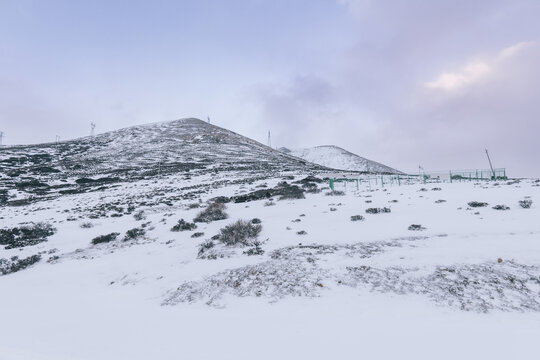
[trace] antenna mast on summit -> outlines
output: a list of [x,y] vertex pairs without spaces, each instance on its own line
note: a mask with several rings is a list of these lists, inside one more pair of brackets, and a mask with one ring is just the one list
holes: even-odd
[[210,118],[211,117],[207,116],[207,121],[209,125],[210,123]]
[[4,136],[4,132],[0,131],[0,146],[2,146],[2,141]]
[[95,128],[96,124],[92,122],[91,123],[91,136],[93,137],[95,133]]
[[271,144],[271,134],[269,129],[268,134],[268,139],[267,143],[268,147],[272,147]]
[[485,149],[485,150],[489,163],[492,174],[494,181],[496,178],[496,174],[493,168],[489,154],[487,149]]

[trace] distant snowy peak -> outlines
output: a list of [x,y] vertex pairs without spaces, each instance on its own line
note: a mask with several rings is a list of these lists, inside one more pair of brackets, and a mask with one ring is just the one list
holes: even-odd
[[280,148],[279,150],[290,155],[303,159],[312,163],[331,168],[341,170],[366,172],[377,173],[401,173],[400,171],[374,161],[364,158],[339,147],[331,145],[324,145],[311,148],[297,149],[292,150],[285,148]]

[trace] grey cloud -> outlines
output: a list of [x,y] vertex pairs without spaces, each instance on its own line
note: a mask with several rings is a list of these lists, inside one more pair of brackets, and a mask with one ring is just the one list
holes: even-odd
[[540,8],[536,1],[520,1],[511,4],[504,1],[452,2],[350,1],[350,10],[357,22],[356,44],[338,55],[331,73],[319,75],[326,84],[332,84],[330,96],[316,96],[326,88],[320,84],[312,91],[307,91],[312,103],[304,101],[302,87],[293,92],[290,85],[279,91],[269,92],[257,99],[262,105],[262,118],[280,126],[283,133],[299,127],[303,130],[285,138],[293,147],[330,142],[404,170],[414,170],[419,163],[430,169],[475,168],[487,166],[483,150],[487,146],[494,154],[496,165],[507,167],[512,175],[540,176],[540,166],[536,165],[540,154],[536,137],[540,132],[538,103],[540,75],[535,63],[540,54],[537,45],[494,65],[494,69],[486,78],[468,85],[451,95],[428,89],[424,85],[446,72],[456,72],[477,59],[493,59],[503,49],[524,41],[537,40],[540,34],[535,18]]

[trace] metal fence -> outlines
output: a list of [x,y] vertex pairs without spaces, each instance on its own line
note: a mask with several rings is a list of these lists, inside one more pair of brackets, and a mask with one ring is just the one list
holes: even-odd
[[358,190],[360,186],[375,187],[397,186],[424,183],[448,183],[470,181],[480,181],[507,180],[505,167],[491,170],[490,169],[460,170],[454,170],[434,172],[424,172],[417,174],[399,174],[377,175],[371,174],[359,175],[351,174],[346,176],[334,177],[329,177],[329,186],[332,191],[336,191],[336,187],[339,183],[345,191],[347,188],[348,184]]

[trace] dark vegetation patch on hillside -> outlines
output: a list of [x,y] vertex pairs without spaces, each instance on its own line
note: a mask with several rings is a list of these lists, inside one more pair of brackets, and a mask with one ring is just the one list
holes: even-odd
[[19,259],[17,256],[11,257],[10,259],[0,258],[0,274],[5,275],[12,273],[22,270],[40,261],[42,257],[39,255],[33,255],[23,259]]
[[6,249],[18,248],[35,245],[48,240],[46,239],[56,233],[56,228],[49,224],[45,223],[38,223],[9,229],[0,229],[0,245],[4,245]]

